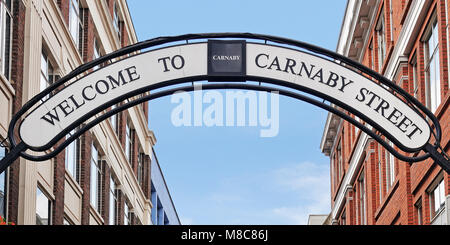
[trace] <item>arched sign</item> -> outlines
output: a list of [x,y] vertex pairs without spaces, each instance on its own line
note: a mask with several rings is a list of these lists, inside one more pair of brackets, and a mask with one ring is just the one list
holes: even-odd
[[[365,67],[337,54],[308,44],[286,39],[268,36],[249,34],[201,34],[175,37],[154,39],[128,47],[82,66],[34,98],[14,117],[9,130],[9,140],[13,148],[10,155],[18,155],[31,160],[41,161],[51,158],[82,133],[108,117],[138,103],[170,94],[174,88],[131,101],[92,120],[94,116],[117,103],[151,90],[164,88],[173,85],[197,81],[211,81],[204,89],[237,88],[270,91],[278,91],[282,94],[303,100],[333,112],[354,124],[373,137],[401,160],[419,161],[432,156],[447,169],[448,160],[437,152],[441,136],[441,128],[434,115],[402,89],[378,74]],[[249,85],[245,81],[254,81],[283,86],[310,94],[328,101],[359,117],[397,146],[400,150],[410,153],[425,151],[425,155],[413,158],[401,155],[373,131],[334,107],[305,96],[273,87]],[[50,154],[37,157],[26,154],[25,150],[40,152],[48,151],[73,130],[83,124],[84,126]],[[105,61],[109,61],[124,55],[131,55],[89,73],[69,84],[64,85],[70,80]],[[186,39],[186,43],[159,47],[157,46]],[[132,55],[131,53],[150,47],[154,49]],[[16,129],[21,143],[16,143],[14,136]],[[239,40],[217,40],[217,38],[239,38]],[[433,147],[429,142],[433,135],[436,143]],[[188,42],[194,40],[204,39],[206,41]],[[426,117],[431,118],[432,124],[427,121]],[[189,86],[183,90],[190,90]]]

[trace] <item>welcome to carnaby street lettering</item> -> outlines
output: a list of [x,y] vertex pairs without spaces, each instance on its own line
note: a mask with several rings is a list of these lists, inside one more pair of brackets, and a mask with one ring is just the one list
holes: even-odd
[[148,52],[119,61],[89,74],[60,91],[39,106],[24,119],[19,131],[22,139],[29,146],[38,148],[46,145],[60,133],[86,114],[123,95],[162,82],[208,76],[208,61],[214,62],[213,68],[226,68],[229,61],[235,75],[240,65],[246,65],[243,75],[250,79],[265,78],[292,83],[332,97],[362,113],[382,127],[400,142],[405,147],[411,149],[417,149],[426,144],[429,139],[431,132],[427,122],[402,101],[384,88],[363,76],[332,61],[292,49],[262,44],[246,43],[246,51],[242,54],[229,54],[226,49],[219,49],[221,53],[210,52],[208,57],[208,43],[196,43],[165,48]]
[[381,126],[405,146],[411,149],[421,148],[430,138],[430,128],[424,119],[398,98],[392,94],[388,90],[365,77],[332,61],[294,50],[280,47],[258,44],[247,44],[247,56],[248,62],[247,75],[269,78],[290,82],[330,96],[344,103],[365,115]]

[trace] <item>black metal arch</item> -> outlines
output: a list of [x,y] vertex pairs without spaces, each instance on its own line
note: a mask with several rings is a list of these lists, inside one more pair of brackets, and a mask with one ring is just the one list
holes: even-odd
[[[404,98],[419,115],[425,114],[432,122],[432,129],[435,139],[435,145],[428,144],[422,149],[426,153],[418,157],[409,157],[401,154],[388,144],[376,133],[343,112],[325,103],[298,93],[273,87],[234,83],[210,84],[203,85],[203,89],[241,89],[272,92],[277,91],[283,95],[298,99],[317,106],[333,113],[348,121],[376,140],[401,161],[412,162],[422,161],[431,157],[437,161],[446,171],[450,173],[450,161],[446,157],[444,152],[438,153],[442,136],[441,127],[437,118],[423,105],[412,96],[397,85],[376,72],[346,57],[331,51],[306,43],[290,39],[266,35],[246,33],[211,33],[207,34],[192,34],[170,37],[161,37],[141,42],[122,49],[80,66],[29,101],[23,107],[13,118],[10,124],[8,135],[11,151],[0,163],[0,173],[19,156],[32,161],[44,161],[53,158],[71,143],[88,130],[109,117],[122,111],[144,102],[172,94],[179,90],[192,91],[194,86],[171,89],[142,97],[122,105],[99,116],[79,129],[64,142],[45,155],[41,156],[35,156],[25,153],[26,149],[46,151],[52,147],[41,149],[34,149],[28,146],[23,142],[18,143],[14,136],[17,124],[26,113],[43,98],[79,75],[98,65],[116,58],[149,48],[178,41],[224,38],[235,38],[268,41],[284,45],[288,45],[307,50],[316,54],[327,56],[359,70],[362,73],[366,74],[387,86],[394,92]],[[208,80],[208,76],[202,76],[194,78],[182,79],[161,83],[125,94],[102,106],[79,120],[58,135],[50,144],[54,144],[72,131],[75,127],[82,125],[85,121],[115,104],[145,92],[181,83]],[[371,119],[329,96],[322,94],[316,94],[300,86],[294,86],[282,81],[276,81],[262,77],[252,77],[246,76],[247,80],[274,84],[288,87],[312,94],[329,101],[358,116],[371,125],[377,126]],[[398,141],[379,127],[377,129],[387,136],[397,146]]]

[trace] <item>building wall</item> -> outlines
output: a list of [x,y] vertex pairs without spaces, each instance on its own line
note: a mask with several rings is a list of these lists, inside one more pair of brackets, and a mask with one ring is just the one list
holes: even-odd
[[[400,224],[405,225],[438,223],[434,220],[441,219],[450,208],[448,201],[441,210],[442,215],[434,215],[431,191],[439,180],[444,179],[444,197],[450,196],[449,175],[430,159],[424,162],[408,163],[394,159],[393,164],[389,164],[392,158],[383,147],[349,123],[331,114],[328,118],[321,147],[324,153],[330,156],[332,201],[332,217],[334,224],[356,225],[361,224]],[[394,82],[429,107],[429,88],[426,72],[427,66],[426,43],[434,18],[438,22],[436,27],[439,52],[439,67],[437,68],[439,76],[441,102],[434,113],[442,125],[443,137],[441,144],[449,155],[450,121],[449,96],[449,62],[448,42],[449,0],[421,0],[408,1],[374,0],[367,1],[349,0],[338,44],[337,51],[375,70]],[[384,17],[385,45],[380,44],[382,37],[379,24]],[[383,45],[385,49],[385,58],[381,60],[380,49]],[[415,207],[421,200],[422,210]],[[339,154],[339,143],[343,153]],[[343,163],[339,168],[339,157]],[[444,223],[450,224],[446,217]],[[418,223],[421,215],[422,222]]]
[[[50,223],[55,225],[66,224],[110,224],[110,178],[116,183],[115,194],[117,198],[114,223],[123,225],[127,216],[132,224],[151,224],[150,175],[152,148],[156,141],[154,135],[148,128],[148,105],[140,105],[118,114],[115,129],[112,119],[103,122],[86,133],[77,141],[74,155],[77,168],[73,174],[69,171],[65,151],[60,153],[56,158],[42,163],[36,163],[19,158],[7,171],[7,219],[18,224],[36,224],[36,213],[40,208],[42,197],[48,198],[50,205]],[[42,75],[42,63],[49,63],[53,68],[53,75],[61,77],[67,74],[77,67],[98,57],[137,42],[137,38],[125,0],[78,1],[74,0],[13,0],[12,15],[11,75],[0,74],[0,137],[6,139],[8,125],[12,115],[20,109],[22,105],[41,91]],[[101,174],[98,178],[98,197],[101,201],[97,208],[91,202],[92,158],[92,144],[98,149],[98,164]],[[76,28],[71,28],[71,1],[79,4],[79,22]],[[79,39],[75,40],[70,30],[79,30],[80,24],[83,31],[78,31]],[[130,146],[130,159],[125,151]],[[37,187],[43,194],[37,197]],[[129,213],[123,212],[127,205]],[[128,135],[126,129],[128,124],[130,130]],[[67,148],[67,156],[72,156]]]
[[152,184],[151,196],[153,205],[152,216],[152,223],[156,225],[179,225],[181,224],[171,196],[168,187],[156,156],[155,154],[152,154],[151,178],[151,186]]

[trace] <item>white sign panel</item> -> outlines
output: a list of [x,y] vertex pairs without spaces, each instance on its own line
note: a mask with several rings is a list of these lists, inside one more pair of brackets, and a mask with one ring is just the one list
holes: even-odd
[[189,80],[199,76],[215,78],[227,78],[227,69],[231,69],[229,75],[245,78],[245,74],[251,77],[258,77],[283,81],[301,86],[336,99],[367,116],[396,138],[405,147],[411,149],[419,149],[427,143],[431,134],[430,128],[426,121],[406,104],[384,88],[365,77],[332,61],[292,49],[262,44],[240,42],[226,43],[214,42],[208,50],[208,43],[190,44],[170,47],[152,51],[125,59],[89,74],[56,94],[38,107],[25,118],[20,128],[20,136],[27,145],[36,148],[46,146],[60,133],[85,115],[106,103],[133,91],[163,82],[184,78]]

